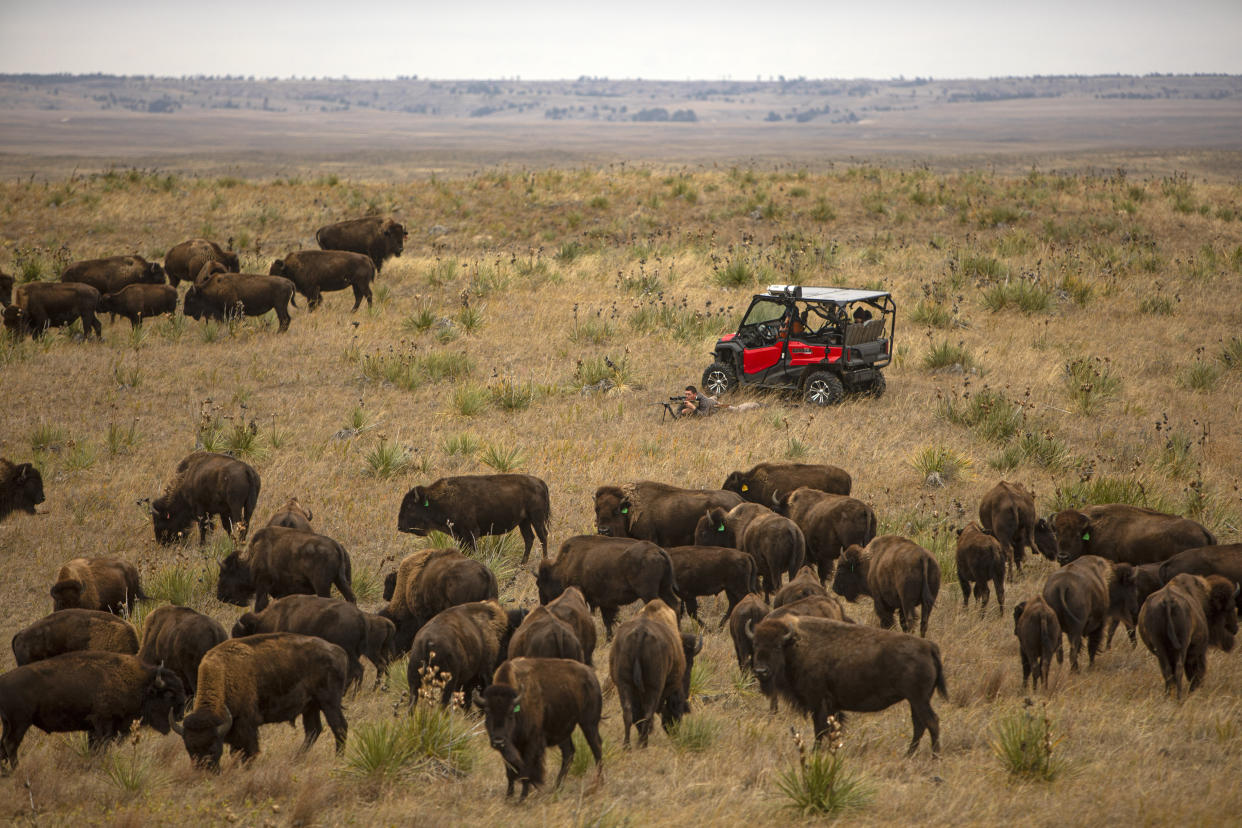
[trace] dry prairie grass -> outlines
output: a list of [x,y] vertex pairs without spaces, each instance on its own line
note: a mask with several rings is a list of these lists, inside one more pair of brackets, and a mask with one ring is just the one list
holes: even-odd
[[[14,516],[0,526],[0,553],[8,567],[0,619],[6,637],[46,612],[55,567],[74,555],[118,554],[230,628],[237,611],[214,601],[214,563],[229,547],[218,535],[206,547],[158,548],[138,499],[155,495],[200,433],[258,432],[248,444],[263,480],[259,519],[293,495],[314,510],[316,527],[344,543],[358,572],[383,573],[418,542],[395,531],[396,510],[407,487],[446,474],[486,472],[504,458],[549,481],[553,500],[552,544],[592,528],[591,495],[596,485],[642,478],[716,487],[730,470],[792,455],[846,466],[887,529],[912,535],[950,565],[953,530],[973,517],[979,496],[999,477],[1026,481],[1044,510],[1119,480],[1151,505],[1199,515],[1224,542],[1238,540],[1242,441],[1237,364],[1218,360],[1242,322],[1242,192],[1236,183],[1034,173],[1018,177],[868,166],[825,175],[743,168],[716,171],[612,168],[500,171],[416,182],[181,178],[127,171],[48,183],[3,183],[5,271],[48,276],[63,245],[75,259],[133,251],[153,257],[194,234],[236,239],[249,272],[311,241],[320,224],[373,210],[397,214],[411,231],[406,254],[383,269],[374,310],[350,314],[340,294],[278,336],[269,320],[218,328],[208,343],[201,323],[153,322],[139,338],[123,323],[107,326],[102,345],[55,333],[42,343],[0,341],[0,456],[41,465],[48,494],[40,516]],[[605,697],[605,783],[595,789],[590,772],[516,810],[504,802],[501,763],[478,735],[474,769],[463,779],[429,778],[377,787],[352,782],[325,742],[297,758],[298,733],[269,726],[256,763],[207,777],[192,770],[178,741],[148,733],[123,755],[142,776],[133,791],[111,780],[105,758],[83,756],[77,740],[31,732],[17,773],[0,781],[0,817],[13,821],[319,823],[730,824],[789,820],[774,781],[798,757],[787,730],[810,723],[785,712],[769,717],[766,702],[738,676],[728,637],[708,629],[694,716],[712,720],[706,751],[681,750],[659,733],[647,752],[621,753],[615,696]],[[1009,617],[961,609],[957,583],[948,574],[929,631],[942,647],[951,701],[938,700],[944,758],[900,759],[910,728],[905,706],[849,717],[843,753],[878,793],[856,822],[1229,823],[1242,808],[1234,777],[1242,740],[1239,656],[1213,653],[1205,685],[1182,705],[1165,699],[1154,659],[1123,640],[1081,676],[1055,670],[1046,706],[1069,771],[1049,784],[1011,783],[991,747],[995,722],[1022,704],[1018,655]],[[898,349],[884,398],[815,411],[767,394],[756,412],[661,426],[655,402],[699,377],[717,333],[735,324],[754,287],[721,287],[716,274],[739,261],[753,281],[885,286],[899,301]],[[945,401],[964,406],[982,389],[1004,400],[1017,425],[1003,430],[949,422]],[[911,462],[927,448],[951,449],[971,466],[946,488],[927,488]],[[1049,294],[1043,309],[986,311],[987,290],[1017,284]],[[365,691],[346,700],[351,726],[392,716],[396,694]],[[369,476],[366,458],[382,441],[410,450],[410,464],[386,479]],[[940,342],[965,348],[976,368],[929,372],[923,357]],[[1081,358],[1117,380],[1106,395],[1067,377],[1067,363]],[[1010,606],[1036,592],[1052,565],[1036,561],[1007,592]],[[537,597],[529,571],[502,580],[503,599],[531,605]],[[951,310],[947,328],[905,322],[920,299]],[[1213,383],[1188,389],[1182,378],[1198,362],[1221,366]],[[610,370],[619,387],[602,395],[581,390]],[[1152,296],[1168,299],[1169,315],[1141,311]],[[866,601],[849,609],[858,621],[875,623]],[[704,602],[711,626],[724,603]]]

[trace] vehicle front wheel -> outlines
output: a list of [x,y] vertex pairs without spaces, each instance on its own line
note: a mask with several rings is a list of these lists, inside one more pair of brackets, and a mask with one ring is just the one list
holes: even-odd
[[721,362],[713,362],[703,373],[701,384],[704,390],[709,396],[718,397],[722,394],[735,390],[739,384],[733,367]]
[[844,388],[842,382],[836,375],[826,371],[821,371],[813,374],[808,378],[805,384],[803,397],[806,402],[821,406],[835,405],[841,402],[844,396]]

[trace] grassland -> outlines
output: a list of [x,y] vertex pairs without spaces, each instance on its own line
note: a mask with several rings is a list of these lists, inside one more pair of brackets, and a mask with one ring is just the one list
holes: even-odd
[[[345,295],[331,295],[316,313],[297,312],[285,336],[270,318],[230,326],[161,319],[133,335],[126,323],[105,324],[104,342],[81,342],[65,331],[37,343],[0,339],[0,455],[41,466],[49,495],[38,516],[15,516],[0,526],[0,553],[6,569],[0,640],[51,609],[47,590],[60,562],[77,555],[120,554],[138,564],[152,594],[186,603],[231,625],[237,610],[214,601],[214,564],[231,546],[218,532],[208,546],[157,547],[140,499],[158,494],[178,460],[197,445],[235,449],[262,473],[261,519],[292,495],[315,510],[317,526],[351,551],[362,605],[376,608],[380,575],[421,542],[395,532],[397,505],[409,486],[447,474],[514,468],[543,476],[553,491],[552,543],[592,529],[591,492],[600,484],[643,478],[717,487],[729,471],[772,458],[837,463],[854,473],[855,493],[875,506],[883,530],[910,535],[938,555],[947,577],[928,633],[942,646],[951,701],[939,701],[944,758],[900,759],[910,730],[905,707],[850,717],[840,753],[875,793],[850,819],[863,823],[1229,823],[1242,808],[1235,772],[1242,745],[1239,655],[1211,654],[1205,685],[1182,705],[1164,698],[1155,659],[1121,641],[1081,675],[1055,671],[1050,694],[1032,697],[1053,723],[1054,751],[1066,770],[1049,783],[1012,779],[993,750],[997,726],[1025,704],[1011,619],[962,609],[952,566],[953,530],[973,517],[980,494],[1003,476],[1032,486],[1040,508],[1123,498],[1197,517],[1227,543],[1240,537],[1242,189],[1236,180],[1175,175],[936,172],[917,166],[864,166],[814,173],[789,165],[704,168],[609,166],[400,179],[311,175],[191,177],[135,170],[0,184],[4,240],[0,266],[21,278],[54,278],[65,260],[132,252],[156,258],[185,237],[234,238],[246,270],[265,272],[272,257],[312,244],[318,225],[372,211],[397,216],[411,231],[405,254],[383,268],[374,308],[350,315]],[[322,742],[300,759],[294,730],[265,727],[259,759],[208,777],[190,768],[179,740],[149,733],[101,758],[83,754],[83,739],[30,733],[16,774],[0,780],[0,818],[16,822],[319,824],[770,824],[791,819],[776,780],[798,760],[790,727],[807,734],[809,722],[785,712],[776,715],[737,670],[728,638],[709,628],[695,683],[695,734],[655,735],[649,751],[622,753],[615,692],[605,696],[605,779],[575,772],[562,790],[516,809],[504,803],[502,766],[472,718],[463,759],[359,777]],[[766,394],[756,412],[664,425],[653,403],[699,377],[716,335],[732,327],[756,286],[785,282],[886,287],[899,301],[898,345],[885,397],[818,411]],[[348,699],[352,745],[399,713],[400,676],[386,690]],[[511,541],[492,551],[505,601],[532,604],[537,592]],[[1011,605],[1036,592],[1052,564],[1036,561],[1007,592]],[[866,599],[851,614],[874,624]],[[710,625],[724,606],[704,602]],[[606,377],[613,390],[587,390]]]

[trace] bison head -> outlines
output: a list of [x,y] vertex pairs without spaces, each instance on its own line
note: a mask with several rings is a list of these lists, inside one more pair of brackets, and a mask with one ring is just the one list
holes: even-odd
[[1091,554],[1092,527],[1091,522],[1085,514],[1076,510],[1064,510],[1054,515],[1050,522],[1057,549],[1056,559],[1062,566],[1086,554]]
[[633,505],[619,487],[605,486],[597,489],[595,493],[595,507],[597,532],[603,535],[622,538],[630,536],[630,526],[632,517]]
[[1026,601],[1021,601],[1013,608],[1014,628],[1014,632],[1015,636],[1020,636],[1020,620],[1025,610]]
[[183,311],[185,316],[197,320],[202,318],[206,312],[206,306],[198,286],[193,284],[187,292],[184,299]]
[[162,266],[157,262],[149,262],[146,265],[138,282],[149,284],[165,284],[165,272]]
[[240,606],[247,606],[255,594],[255,590],[249,565],[241,560],[239,554],[235,551],[226,557],[220,566],[217,588],[217,597],[220,601]]
[[36,514],[35,506],[45,501],[42,477],[40,473],[31,463],[25,463],[14,466],[8,481],[0,481],[0,485],[4,485],[9,490],[7,494],[14,509],[19,509],[31,514]]
[[738,494],[744,499],[753,502],[759,502],[757,498],[757,493],[751,484],[750,478],[744,473],[740,471],[735,471],[729,474],[721,488],[722,490],[734,492]]
[[431,531],[442,531],[451,533],[451,528],[440,509],[438,504],[433,500],[427,487],[417,486],[409,490],[403,499],[399,512],[398,531],[426,537]]
[[84,583],[77,579],[68,579],[56,582],[50,589],[50,594],[54,602],[54,611],[72,608],[80,608],[82,604],[82,594],[84,590]]
[[1044,518],[1039,518],[1032,532],[1036,550],[1043,556],[1049,560],[1057,560],[1057,538],[1049,521]]
[[754,673],[760,684],[761,691],[769,696],[773,691],[775,682],[782,681],[786,671],[786,647],[795,641],[795,628],[787,618],[764,619],[757,625],[748,620],[745,630],[754,647],[752,659]]
[[269,275],[282,276],[286,276],[287,270],[284,260],[280,259],[276,259],[271,265],[269,269]]
[[853,544],[843,551],[839,565],[836,570],[832,586],[834,591],[851,603],[856,601],[860,595],[869,594],[868,576],[869,562],[861,546]]
[[690,713],[690,691],[691,675],[695,657],[701,652],[703,644],[703,636],[690,633],[681,633],[681,639],[685,663],[685,667],[682,678],[680,694],[673,694],[666,698],[661,715],[662,724],[666,732],[670,724],[677,722],[684,715]]
[[26,323],[27,315],[24,310],[16,305],[10,304],[4,308],[3,317],[3,323],[6,328],[15,333],[20,334],[24,332]]
[[519,777],[525,775],[522,758],[514,743],[518,716],[522,714],[522,697],[514,687],[502,684],[492,684],[484,690],[481,699],[476,695],[475,702],[483,707],[485,726],[491,746],[499,752],[507,765],[518,773]]
[[700,546],[709,546],[737,548],[737,539],[734,531],[727,518],[728,510],[719,507],[706,510],[704,516],[700,518],[695,528],[694,543]]
[[564,583],[558,574],[553,561],[542,560],[536,574],[536,579],[540,604],[545,605],[559,597],[565,589]]
[[179,724],[170,718],[169,725],[183,740],[188,754],[195,765],[219,773],[219,761],[222,754],[224,744],[223,740],[232,728],[234,718],[226,706],[222,716],[205,709],[197,709],[189,715]]
[[1130,625],[1135,624],[1138,613],[1137,586],[1135,570],[1133,566],[1127,563],[1114,563],[1112,577],[1109,588],[1110,613],[1115,617],[1119,617]]
[[160,666],[151,668],[152,676],[145,692],[142,707],[142,722],[162,734],[168,734],[173,720],[183,712],[187,699],[184,685],[176,673],[169,669]]
[[258,615],[253,612],[247,612],[240,617],[232,629],[231,633],[231,637],[238,638],[254,634],[258,631]]
[[387,241],[387,246],[392,255],[396,256],[400,256],[403,251],[405,238],[408,234],[403,225],[390,219],[386,219],[381,226],[381,232]]
[[1239,589],[1233,582],[1223,576],[1213,575],[1206,578],[1209,591],[1207,613],[1211,642],[1226,652],[1232,651],[1238,630],[1238,614],[1236,605]]
[[162,545],[168,545],[177,542],[186,536],[186,531],[195,519],[192,510],[182,498],[171,496],[164,496],[152,502],[151,509],[155,539]]

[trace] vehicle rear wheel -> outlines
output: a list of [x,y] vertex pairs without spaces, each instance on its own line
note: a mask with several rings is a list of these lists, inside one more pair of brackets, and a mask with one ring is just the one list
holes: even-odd
[[886,382],[882,372],[876,371],[874,378],[869,386],[865,390],[866,395],[873,398],[879,398],[885,393],[886,387]]
[[704,392],[713,397],[718,397],[722,394],[730,392],[737,388],[738,382],[734,368],[722,362],[714,362],[704,371],[701,382]]
[[821,406],[835,405],[841,402],[844,396],[844,388],[842,382],[835,374],[825,371],[820,371],[810,375],[805,383],[803,397],[806,402]]

